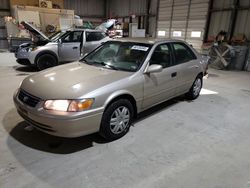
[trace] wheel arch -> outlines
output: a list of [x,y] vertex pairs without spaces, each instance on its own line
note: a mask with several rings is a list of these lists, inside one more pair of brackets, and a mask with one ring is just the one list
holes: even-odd
[[201,71],[199,74],[198,72],[197,78],[199,76],[203,77],[204,75],[203,71],[202,73]]
[[120,91],[118,92],[117,92],[109,96],[107,100],[106,100],[104,105],[105,109],[114,102],[120,99],[125,99],[129,100],[131,104],[133,107],[134,112],[133,116],[136,117],[137,115],[137,103],[134,97],[130,92],[124,91]]
[[59,59],[56,53],[52,51],[48,50],[45,50],[40,52],[36,55],[34,63],[36,64],[39,57],[46,54],[52,55],[56,60],[58,64],[59,60]]

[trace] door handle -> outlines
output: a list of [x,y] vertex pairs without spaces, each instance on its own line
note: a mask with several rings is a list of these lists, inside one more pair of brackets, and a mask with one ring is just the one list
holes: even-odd
[[175,72],[171,74],[171,77],[176,77],[177,76],[177,72]]
[[74,47],[71,49],[78,49],[78,47]]

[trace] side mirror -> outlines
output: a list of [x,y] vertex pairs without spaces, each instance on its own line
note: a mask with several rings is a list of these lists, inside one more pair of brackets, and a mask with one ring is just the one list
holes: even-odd
[[155,73],[162,72],[163,68],[162,65],[153,64],[151,65],[147,68],[146,73],[150,74],[151,73]]
[[59,39],[58,42],[60,44],[62,44],[62,39]]

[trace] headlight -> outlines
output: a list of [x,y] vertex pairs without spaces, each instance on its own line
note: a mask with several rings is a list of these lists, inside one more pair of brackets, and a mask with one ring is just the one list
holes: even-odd
[[93,99],[83,99],[81,100],[46,100],[44,104],[44,109],[49,110],[61,111],[68,112],[78,112],[83,111],[89,109],[92,105],[94,101]]

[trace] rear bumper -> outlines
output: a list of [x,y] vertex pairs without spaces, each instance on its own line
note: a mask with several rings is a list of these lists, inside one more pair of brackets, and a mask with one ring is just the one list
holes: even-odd
[[28,122],[33,126],[39,130],[48,134],[49,134],[61,137],[77,137],[93,133],[99,131],[101,121],[103,112],[102,110],[98,110],[93,113],[93,111],[90,113],[85,113],[85,114],[73,117],[71,116],[56,116],[46,114],[41,108],[33,108],[28,106],[18,99],[15,94],[13,98],[17,111],[22,118]]

